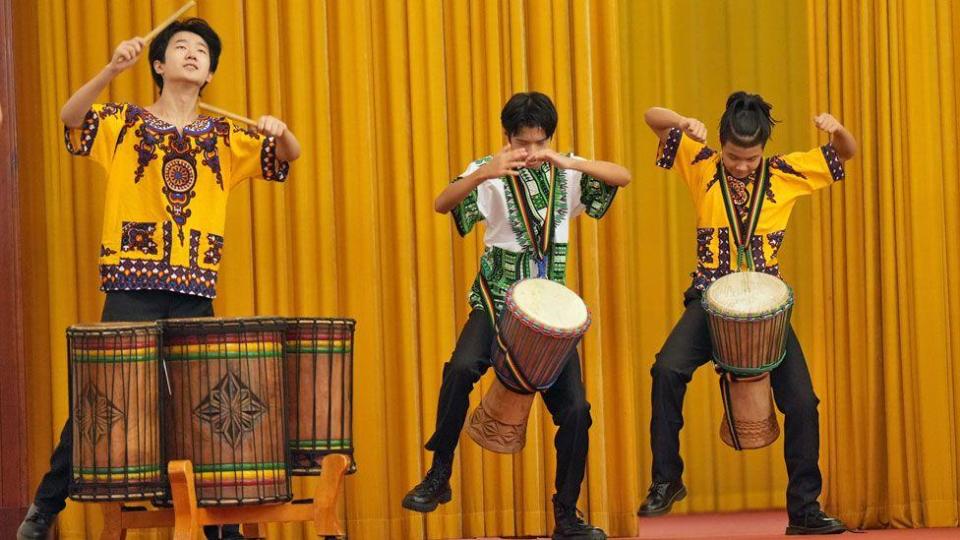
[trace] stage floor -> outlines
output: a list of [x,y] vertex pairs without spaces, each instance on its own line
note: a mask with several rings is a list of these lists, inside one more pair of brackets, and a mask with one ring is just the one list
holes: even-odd
[[[787,522],[786,514],[782,511],[763,511],[763,512],[675,515],[640,520],[639,536],[615,537],[624,540],[643,540],[662,539],[666,540],[697,539],[743,539],[754,540],[783,539]],[[932,540],[939,539],[960,539],[960,529],[955,528],[945,529],[888,529],[863,531],[862,535],[850,536],[851,540],[914,539]],[[476,540],[502,540],[494,537],[483,537]]]

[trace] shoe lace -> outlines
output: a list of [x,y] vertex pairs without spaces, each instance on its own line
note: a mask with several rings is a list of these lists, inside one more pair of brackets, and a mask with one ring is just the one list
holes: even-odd
[[447,482],[450,475],[449,469],[443,466],[433,466],[428,472],[421,485],[424,487],[430,487],[435,489],[440,487]]
[[668,489],[670,485],[670,482],[656,482],[651,485],[648,492],[648,496],[652,496],[656,495],[661,498],[665,496]]
[[581,525],[585,523],[584,518],[583,520],[584,514],[579,508],[554,501],[558,522],[569,523],[576,525]]

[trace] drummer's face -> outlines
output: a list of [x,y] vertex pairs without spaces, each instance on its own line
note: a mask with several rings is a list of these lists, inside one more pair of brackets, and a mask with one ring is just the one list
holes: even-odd
[[[550,139],[546,135],[542,127],[522,127],[519,132],[513,135],[507,135],[511,148],[515,150],[522,149],[526,150],[529,157],[536,153],[549,147]],[[542,164],[543,160],[535,160],[528,163],[528,166],[533,168],[538,167]]]
[[723,165],[727,173],[737,179],[743,179],[747,177],[758,168],[762,159],[763,151],[763,145],[757,145],[750,147],[742,147],[727,141],[722,147],[722,155]]
[[163,76],[165,81],[187,81],[202,85],[209,83],[213,75],[210,71],[210,58],[209,47],[202,37],[194,33],[186,31],[181,31],[174,34],[170,39],[165,52],[165,59],[164,63],[155,62],[155,69]]

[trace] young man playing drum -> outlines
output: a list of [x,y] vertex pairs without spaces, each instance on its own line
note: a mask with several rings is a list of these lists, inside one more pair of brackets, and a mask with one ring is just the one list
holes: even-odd
[[[222,249],[228,193],[248,177],[282,181],[288,176],[289,162],[299,157],[299,142],[280,120],[267,116],[260,118],[260,134],[221,118],[197,115],[200,92],[210,82],[217,67],[221,50],[220,38],[203,19],[190,19],[169,24],[148,47],[152,74],[161,94],[155,103],[147,107],[123,103],[93,104],[97,97],[116,76],[136,64],[147,44],[141,37],[120,43],[107,66],[69,98],[61,111],[68,152],[91,158],[108,170],[100,261],[101,289],[106,292],[102,321],[150,321],[163,318],[210,316]],[[51,460],[51,467],[38,488],[34,501],[18,532],[18,540],[43,539],[58,513],[64,508],[71,473],[72,423],[69,418]],[[238,526],[224,526],[223,538],[241,538]],[[219,538],[219,527],[204,527],[208,538]]]
[[[830,134],[831,142],[819,148],[764,159],[763,150],[775,123],[770,114],[771,107],[760,96],[737,92],[730,96],[719,127],[720,154],[705,145],[706,129],[702,122],[663,108],[651,108],[646,114],[646,122],[661,140],[657,166],[678,171],[693,196],[697,214],[697,241],[698,263],[691,286],[684,295],[685,312],[667,339],[653,364],[651,443],[653,454],[653,483],[637,515],[656,516],[669,512],[673,503],[684,498],[687,492],[681,480],[683,465],[679,452],[679,433],[683,425],[682,408],[684,394],[695,370],[711,358],[712,348],[705,311],[701,305],[702,292],[715,280],[741,268],[748,257],[756,271],[779,276],[778,254],[790,213],[797,199],[844,178],[843,163],[856,153],[856,140],[835,118],[825,112],[814,119],[816,127]],[[818,501],[822,480],[818,464],[819,446],[818,402],[801,348],[791,328],[788,332],[785,359],[770,374],[776,405],[785,415],[785,458],[789,480],[787,491],[788,534],[818,534],[844,532],[844,524],[822,512]],[[727,216],[735,216],[740,224],[733,224]],[[735,238],[737,229],[742,231],[742,238]]]
[[[466,235],[479,221],[486,221],[485,250],[480,262],[480,273],[469,294],[471,312],[450,360],[444,367],[438,406],[436,431],[425,446],[434,453],[432,466],[424,480],[407,494],[402,503],[405,508],[428,513],[452,498],[450,482],[454,453],[467,412],[469,393],[491,362],[494,333],[491,317],[500,313],[509,286],[527,277],[544,277],[563,284],[565,275],[569,220],[583,212],[597,219],[606,213],[618,188],[629,184],[630,174],[622,165],[561,155],[549,147],[557,122],[557,112],[551,100],[542,93],[532,92],[513,95],[501,111],[501,122],[508,144],[496,154],[473,161],[436,199],[435,208],[439,213],[451,212],[460,235]],[[591,419],[582,381],[578,356],[575,348],[555,384],[542,394],[558,430],[555,441],[557,453],[556,490],[553,500],[556,525],[552,538],[603,539],[606,534],[578,518],[576,506],[585,469]],[[546,249],[542,249],[542,225],[548,216],[554,227]],[[552,168],[556,170],[554,198],[548,196]],[[481,279],[489,288],[489,297],[481,289]]]

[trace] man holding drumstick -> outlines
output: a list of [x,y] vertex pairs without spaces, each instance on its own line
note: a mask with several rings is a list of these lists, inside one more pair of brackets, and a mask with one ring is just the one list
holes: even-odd
[[[61,111],[67,150],[74,155],[91,157],[108,171],[99,266],[102,290],[106,293],[102,321],[151,321],[164,318],[210,316],[222,251],[227,202],[230,191],[249,177],[282,182],[288,176],[289,164],[301,154],[297,139],[281,120],[270,116],[260,117],[257,132],[223,118],[197,114],[201,90],[210,83],[217,68],[221,49],[220,39],[206,21],[194,18],[165,25],[148,47],[152,74],[161,96],[148,108],[126,103],[94,104],[97,97],[118,74],[137,64],[150,39],[134,38],[118,45],[109,64],[71,96]],[[18,540],[44,539],[57,514],[64,508],[71,476],[72,423],[69,418],[51,460],[51,467],[38,488],[34,501],[18,532]],[[207,538],[242,538],[236,525],[203,528]]]

